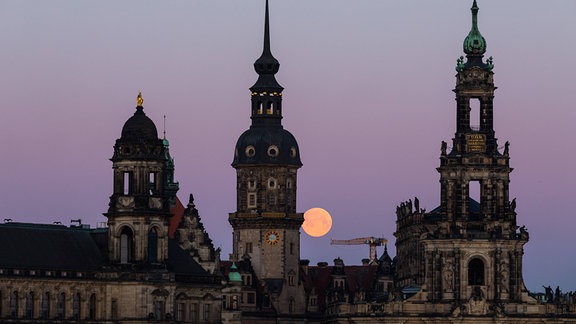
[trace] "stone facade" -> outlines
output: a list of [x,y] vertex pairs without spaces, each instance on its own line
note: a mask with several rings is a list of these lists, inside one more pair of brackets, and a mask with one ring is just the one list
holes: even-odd
[[254,65],[259,78],[251,89],[251,126],[237,139],[232,166],[236,169],[237,206],[228,218],[233,230],[233,244],[230,260],[222,261],[202,223],[191,194],[186,208],[177,198],[178,183],[174,181],[174,162],[170,155],[168,141],[159,138],[154,124],[144,113],[140,94],[135,115],[126,122],[114,148],[113,163],[113,190],[107,212],[108,228],[90,229],[82,225],[76,226],[8,223],[0,224],[0,322],[5,323],[134,323],[153,322],[176,323],[576,323],[576,294],[546,287],[546,294],[529,294],[522,279],[522,258],[529,235],[525,227],[517,225],[516,200],[509,197],[510,167],[509,143],[499,146],[493,127],[493,101],[495,89],[492,58],[485,60],[486,42],[478,30],[477,20],[478,8],[475,0],[472,9],[472,29],[464,42],[465,57],[458,58],[456,82],[456,131],[450,148],[442,141],[439,168],[441,191],[440,206],[428,212],[420,206],[418,197],[397,205],[396,256],[393,260],[386,251],[376,260],[365,259],[361,266],[348,266],[338,257],[330,267],[325,261],[311,267],[308,260],[300,260],[300,228],[305,218],[296,209],[298,169],[302,166],[297,140],[282,125],[282,88],[275,79],[280,63],[271,55],[268,6],[266,1],[264,51]]

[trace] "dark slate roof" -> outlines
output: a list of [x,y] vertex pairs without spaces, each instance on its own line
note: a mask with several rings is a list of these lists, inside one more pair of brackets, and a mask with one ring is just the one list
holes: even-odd
[[123,126],[121,138],[127,140],[152,139],[150,140],[158,139],[157,129],[155,125],[151,119],[145,115],[143,111],[143,107],[138,106],[136,111],[133,116],[128,119]]
[[[480,213],[480,203],[475,200],[474,199],[469,197],[468,200],[468,213],[472,214],[476,214]],[[434,219],[434,216],[440,216],[441,214],[441,206],[439,206],[434,209],[428,213],[428,219]]]
[[[261,164],[284,165],[289,165],[299,167],[303,165],[300,159],[300,154],[297,142],[295,138],[291,133],[280,126],[272,127],[252,126],[240,136],[236,144],[235,150],[235,154],[232,166]],[[269,150],[272,145],[276,146],[278,150],[277,155],[271,155]],[[252,155],[248,154],[247,149],[250,146],[254,148],[254,152]]]
[[94,271],[100,268],[103,258],[97,245],[91,236],[91,230],[80,228],[72,228],[60,225],[31,224],[27,223],[5,223],[0,225],[0,268],[48,270]]
[[178,275],[193,276],[210,276],[207,271],[202,268],[192,257],[188,252],[184,251],[174,239],[168,239],[169,256],[168,265],[169,270],[174,272]]

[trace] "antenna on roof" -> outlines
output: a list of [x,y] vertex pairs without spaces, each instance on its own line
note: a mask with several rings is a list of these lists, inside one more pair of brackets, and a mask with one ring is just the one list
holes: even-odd
[[162,116],[164,117],[163,126],[164,130],[163,128],[163,139],[166,139],[166,115]]

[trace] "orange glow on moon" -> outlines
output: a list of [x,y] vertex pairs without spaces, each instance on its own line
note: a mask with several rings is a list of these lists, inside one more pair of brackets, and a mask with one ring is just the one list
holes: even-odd
[[309,235],[313,237],[319,237],[323,236],[329,232],[332,226],[332,218],[329,213],[325,210],[321,208],[312,208],[304,213],[304,221],[302,227],[305,232]]

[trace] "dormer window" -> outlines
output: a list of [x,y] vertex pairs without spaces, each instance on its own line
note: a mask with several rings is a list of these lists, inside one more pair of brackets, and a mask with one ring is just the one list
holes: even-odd
[[267,152],[270,157],[277,157],[279,154],[279,150],[277,146],[273,145],[271,145],[270,147],[269,145]]
[[255,150],[254,146],[251,145],[247,147],[246,146],[245,153],[247,157],[253,157],[255,154]]

